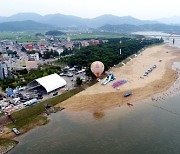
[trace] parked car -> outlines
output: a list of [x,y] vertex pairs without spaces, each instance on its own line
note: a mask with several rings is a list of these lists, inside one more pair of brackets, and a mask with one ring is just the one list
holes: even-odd
[[71,73],[67,73],[66,76],[69,77],[73,77],[73,74]]
[[23,107],[20,106],[15,106],[15,110],[19,110]]
[[124,95],[124,97],[128,97],[128,96],[132,95],[132,92],[126,92]]
[[43,95],[42,94],[38,94],[38,98],[37,96],[38,99],[43,99]]
[[35,97],[34,99],[32,99],[23,103],[23,105],[28,106],[30,106],[39,102],[38,101]]
[[20,133],[20,132],[17,128],[13,128],[12,131],[17,135],[21,134]]
[[3,95],[0,94],[0,100],[3,100]]
[[55,92],[54,91],[53,96],[55,96],[59,93],[57,92]]
[[60,73],[60,76],[64,76],[64,73]]

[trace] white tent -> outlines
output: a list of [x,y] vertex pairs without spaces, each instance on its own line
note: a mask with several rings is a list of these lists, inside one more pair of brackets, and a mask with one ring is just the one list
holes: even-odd
[[55,73],[56,74],[52,74],[41,78],[34,80],[37,82],[46,89],[47,93],[52,92],[52,91],[65,86],[66,85],[67,85],[66,81],[61,77],[57,74]]

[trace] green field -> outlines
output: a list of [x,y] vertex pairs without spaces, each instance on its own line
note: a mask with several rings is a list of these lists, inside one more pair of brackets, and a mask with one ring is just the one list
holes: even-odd
[[[72,32],[74,33],[69,33],[69,38],[70,36],[71,40],[88,39],[107,39],[114,38],[129,37],[133,37],[130,35],[128,35],[116,33],[101,32],[89,33],[82,33]],[[25,42],[32,42],[40,40],[39,38],[34,37],[36,33],[37,32],[0,32],[0,40],[6,39],[15,40],[20,43]],[[42,33],[44,33],[43,31]]]
[[96,32],[98,33],[76,33],[69,37],[73,40],[82,39],[105,39],[116,38],[129,37],[133,37],[129,35],[125,35],[116,33],[102,33]]
[[21,43],[24,42],[32,42],[40,40],[39,38],[35,38],[34,35],[35,37],[35,33],[33,32],[0,32],[0,40],[8,39],[10,40],[14,40]]

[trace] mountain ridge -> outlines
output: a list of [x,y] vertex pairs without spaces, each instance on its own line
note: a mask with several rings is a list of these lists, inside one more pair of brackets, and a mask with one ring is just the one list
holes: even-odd
[[57,29],[57,27],[51,25],[39,23],[31,20],[27,20],[23,21],[15,21],[0,23],[0,31],[33,31],[44,30],[48,30]]
[[179,25],[180,25],[180,17],[178,16],[174,16],[165,18],[156,19],[156,20],[162,23],[166,24]]
[[147,24],[158,23],[157,21],[143,20],[138,19],[130,16],[122,16],[122,17],[109,14],[105,14],[97,17],[95,18],[83,18],[75,16],[69,15],[64,15],[59,13],[53,14],[48,14],[43,16],[36,13],[20,13],[7,17],[0,17],[0,23],[4,22],[15,21],[31,20],[42,23],[47,24],[49,24],[61,27],[67,27],[71,26],[78,27],[83,27],[96,28],[102,26],[106,24],[111,24],[115,25],[122,24],[131,24],[138,25]]
[[105,25],[101,27],[97,28],[101,31],[108,32],[128,33],[140,31],[159,31],[169,33],[180,33],[180,26],[174,25],[158,24],[150,24],[138,25],[123,24],[119,25]]

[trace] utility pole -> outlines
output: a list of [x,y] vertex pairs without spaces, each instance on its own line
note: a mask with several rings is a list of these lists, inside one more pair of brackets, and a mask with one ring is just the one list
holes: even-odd
[[[121,47],[120,50],[120,56],[122,52],[121,51]],[[120,41],[120,45],[122,43],[121,39]]]

